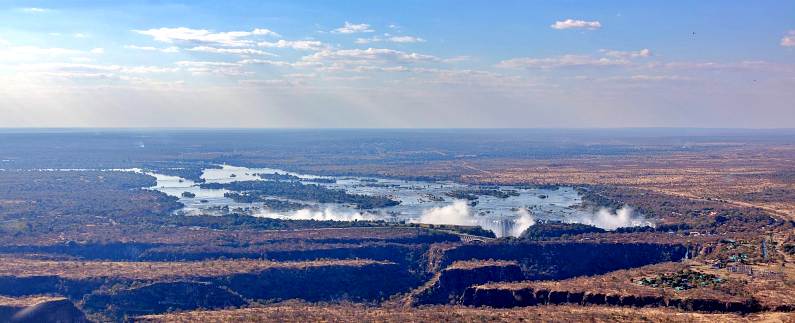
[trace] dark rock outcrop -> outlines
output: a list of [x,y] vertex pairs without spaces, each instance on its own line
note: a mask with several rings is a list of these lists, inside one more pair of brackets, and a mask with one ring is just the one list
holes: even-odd
[[246,304],[245,300],[240,296],[224,288],[207,283],[187,281],[179,281],[175,282],[158,282],[134,288],[103,292],[87,295],[84,300],[84,307],[88,310],[107,314],[112,317],[134,316],[167,312],[173,310],[190,310],[200,308],[222,308],[230,306],[237,307]]
[[418,291],[411,296],[411,303],[414,305],[427,304],[441,304],[458,303],[466,289],[473,285],[491,282],[499,282],[518,281],[522,279],[521,268],[515,262],[488,262],[478,265],[472,265],[468,267],[455,267],[447,268],[441,272],[430,282],[422,289]]
[[45,301],[25,307],[11,306],[6,306],[0,305],[0,322],[21,323],[55,322],[68,323],[85,323],[89,322],[86,318],[85,314],[80,310],[70,301],[66,299],[56,299]]
[[515,242],[507,243],[468,244],[454,247],[439,251],[440,255],[434,255],[430,268],[444,268],[456,261],[475,259],[490,259],[516,261],[521,265],[525,280],[559,280],[577,276],[601,274],[621,269],[633,268],[656,263],[681,260],[685,255],[687,248],[681,245],[638,243],[584,243],[546,242]]
[[257,273],[233,275],[212,280],[215,284],[224,286],[248,299],[272,301],[291,299],[302,299],[308,301],[332,301],[341,300],[364,301],[381,301],[395,294],[406,292],[421,284],[421,279],[395,264],[372,264],[361,266],[327,266],[309,267],[302,269],[270,269]]
[[609,305],[614,306],[641,307],[672,307],[688,311],[732,313],[750,313],[764,310],[755,300],[751,299],[744,301],[724,301],[716,299],[692,298],[667,298],[662,296],[644,295],[626,295],[606,294],[597,292],[565,291],[548,291],[544,289],[522,288],[517,289],[507,288],[485,288],[481,286],[474,286],[466,289],[461,304],[469,306],[486,306],[498,308],[505,308],[549,304]]

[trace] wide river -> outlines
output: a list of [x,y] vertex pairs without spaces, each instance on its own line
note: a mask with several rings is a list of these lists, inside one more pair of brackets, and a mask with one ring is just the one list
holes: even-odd
[[[335,183],[318,183],[329,188],[341,189],[349,193],[386,196],[401,203],[396,206],[365,210],[361,210],[352,205],[332,203],[319,204],[308,201],[299,201],[311,205],[306,209],[284,212],[273,212],[259,203],[238,203],[223,195],[231,191],[223,189],[205,189],[189,179],[155,173],[147,172],[158,180],[156,186],[150,188],[178,198],[185,206],[180,212],[192,215],[217,215],[234,212],[264,217],[287,219],[344,220],[378,220],[438,224],[479,225],[494,232],[498,236],[516,236],[539,219],[593,224],[600,226],[594,219],[595,213],[577,208],[582,199],[573,188],[562,186],[556,189],[506,186],[488,187],[505,191],[516,191],[518,195],[503,198],[480,194],[476,204],[452,198],[444,194],[458,190],[475,189],[479,187],[449,181],[429,182],[370,177],[353,177],[349,176],[327,177],[289,172],[270,168],[252,168],[223,165],[219,168],[209,168],[204,170],[201,177],[207,183],[228,183],[236,181],[259,181],[264,180],[255,174],[288,174],[296,176],[305,184],[317,184],[310,179],[324,178],[333,179]],[[196,197],[183,197],[184,192],[194,193]],[[639,225],[644,223],[629,223],[629,225]]]

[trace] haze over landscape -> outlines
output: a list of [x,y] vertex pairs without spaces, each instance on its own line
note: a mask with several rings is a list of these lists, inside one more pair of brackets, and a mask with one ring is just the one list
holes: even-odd
[[404,1],[365,3],[358,1],[30,1],[11,0],[0,2],[0,127],[514,127],[711,127],[792,128],[795,79],[795,3],[788,1],[662,1],[638,3],[625,1],[500,1]]
[[0,0],[0,322],[297,322],[795,322],[795,1],[758,0],[652,1],[411,0],[391,1]]

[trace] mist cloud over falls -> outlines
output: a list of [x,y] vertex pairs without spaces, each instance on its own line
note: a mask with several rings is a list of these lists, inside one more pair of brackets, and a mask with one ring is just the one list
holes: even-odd
[[[502,219],[498,220],[486,217],[475,216],[468,204],[464,201],[459,200],[450,205],[428,209],[415,222],[429,224],[439,224],[477,226],[493,231],[498,237],[509,236],[517,237],[528,228],[536,223],[536,218],[525,209],[520,207],[514,218]],[[637,214],[632,207],[626,206],[613,212],[605,207],[589,213],[582,213],[575,217],[563,220],[566,222],[587,224],[607,230],[613,230],[622,227],[653,225],[653,223],[645,219],[642,215]]]
[[384,218],[378,214],[346,211],[341,211],[330,208],[323,209],[303,209],[291,212],[281,213],[264,210],[259,211],[252,214],[254,216],[260,217],[293,220],[340,221],[370,221],[383,220]]
[[494,232],[497,237],[510,236],[519,236],[522,232],[535,223],[535,220],[527,210],[521,208],[517,213],[515,219],[496,219],[485,217],[479,217],[475,216],[468,204],[462,200],[458,200],[447,206],[433,208],[426,210],[416,222],[428,224],[441,224],[471,226],[479,226],[483,228]]
[[[424,211],[420,217],[412,220],[410,222],[427,224],[444,225],[478,226],[491,231],[498,237],[504,237],[508,236],[517,237],[537,222],[536,217],[524,208],[520,208],[512,217],[495,218],[484,216],[477,216],[467,202],[462,200],[458,200],[446,206],[430,208]],[[636,213],[632,207],[626,206],[614,211],[604,208],[597,209],[590,212],[582,212],[573,217],[562,220],[568,223],[580,223],[590,225],[607,230],[614,230],[621,227],[644,226],[654,226],[653,222]],[[253,213],[252,216],[290,220],[345,221],[374,221],[387,219],[383,214],[373,213],[333,209],[335,208],[315,209],[308,208],[289,212],[274,212],[266,210],[259,210]],[[206,211],[194,210],[192,215],[199,215]]]
[[584,215],[572,222],[581,223],[591,225],[608,230],[614,230],[621,227],[646,226],[653,226],[654,224],[635,212],[633,208],[626,205],[614,212],[606,208],[601,208],[597,210],[589,215]]

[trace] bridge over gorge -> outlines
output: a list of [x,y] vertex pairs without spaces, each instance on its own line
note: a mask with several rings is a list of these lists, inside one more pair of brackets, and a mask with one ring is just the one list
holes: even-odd
[[447,233],[453,234],[459,236],[462,242],[467,243],[478,243],[487,242],[495,240],[495,238],[492,238],[474,235],[467,234],[453,231],[443,230],[438,230]]

